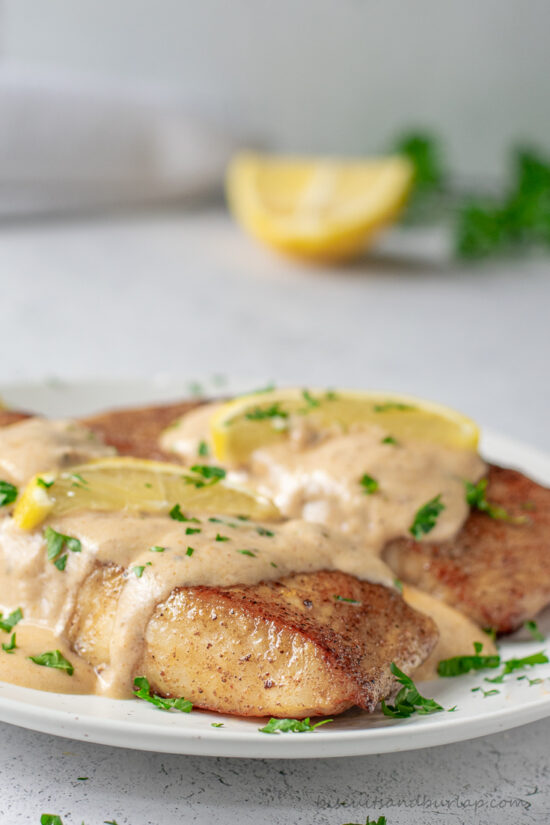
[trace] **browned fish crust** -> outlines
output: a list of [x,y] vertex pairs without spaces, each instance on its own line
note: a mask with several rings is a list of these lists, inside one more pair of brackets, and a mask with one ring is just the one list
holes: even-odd
[[512,632],[550,603],[550,490],[514,470],[490,465],[487,497],[490,502],[504,507],[511,515],[526,517],[528,522],[520,525],[494,519],[481,512],[473,511],[461,531],[453,540],[440,543],[402,539],[393,542],[386,548],[385,559],[399,578],[442,599],[470,617],[483,627],[493,627],[500,633]]
[[0,427],[5,427],[23,420],[27,418],[31,417],[31,415],[27,413],[21,411],[7,410],[0,409]]
[[162,431],[179,418],[199,405],[200,401],[185,401],[172,404],[114,410],[81,419],[81,423],[95,431],[108,445],[115,447],[120,454],[125,455],[160,460],[178,460],[172,455],[168,455],[160,449],[158,441]]
[[[355,705],[370,711],[398,686],[389,668],[392,661],[409,673],[429,655],[439,634],[432,620],[409,607],[397,592],[338,572],[324,571],[312,574],[299,574],[253,586],[175,588],[167,599],[156,607],[146,629],[144,651],[133,675],[145,675],[155,692],[167,696],[184,696],[199,708],[238,715],[303,717],[339,713]],[[109,643],[124,571],[116,565],[98,566],[82,586],[70,629],[70,637],[78,653],[100,670],[109,662]]]

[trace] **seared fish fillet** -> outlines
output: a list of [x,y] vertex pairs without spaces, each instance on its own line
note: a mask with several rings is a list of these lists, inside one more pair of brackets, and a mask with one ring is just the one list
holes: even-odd
[[[165,696],[184,696],[199,708],[245,716],[301,717],[339,713],[355,705],[370,711],[397,686],[389,667],[392,661],[410,673],[428,656],[439,636],[433,620],[409,607],[398,593],[380,585],[363,582],[345,574],[333,571],[289,576],[278,582],[263,583],[253,586],[175,588],[167,600],[157,606],[148,625],[142,655],[134,675],[145,675],[154,691]],[[109,661],[109,645],[118,599],[124,582],[123,569],[115,565],[98,566],[82,585],[68,635],[77,653],[101,671]],[[359,605],[334,600],[335,595],[355,600]]]
[[[402,539],[391,543],[386,550],[385,559],[399,578],[447,602],[481,625],[493,627],[500,633],[512,632],[550,603],[550,491],[516,471],[491,466],[489,473],[488,499],[517,515],[529,515],[530,523],[519,526],[492,519],[483,513],[472,512],[460,534],[450,542],[439,544]],[[196,406],[196,401],[176,405],[107,413],[84,422],[97,431],[110,443],[129,453],[144,455],[148,447],[154,445],[161,431],[175,419]],[[523,509],[532,505],[536,508],[532,511]],[[125,440],[121,443],[121,431]]]
[[442,599],[470,617],[483,627],[493,627],[500,633],[512,632],[550,603],[550,490],[513,470],[490,466],[487,500],[503,507],[512,515],[528,517],[527,523],[519,525],[493,519],[481,512],[473,511],[458,536],[454,540],[438,544],[402,539],[392,542],[385,550],[385,560],[401,579]]

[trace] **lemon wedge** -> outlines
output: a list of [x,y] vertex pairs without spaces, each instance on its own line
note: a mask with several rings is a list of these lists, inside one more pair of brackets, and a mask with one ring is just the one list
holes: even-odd
[[433,402],[399,394],[375,392],[282,389],[239,397],[222,405],[210,418],[210,432],[215,457],[220,461],[233,465],[243,464],[254,450],[288,438],[293,425],[307,418],[307,423],[314,431],[334,427],[344,432],[354,425],[369,424],[378,426],[388,433],[388,438],[393,440],[410,439],[429,441],[453,448],[476,449],[479,437],[479,430],[475,422],[455,410]]
[[16,524],[22,529],[31,530],[51,516],[58,516],[79,510],[127,511],[160,514],[168,514],[176,504],[183,510],[232,515],[240,515],[257,520],[276,520],[281,517],[276,507],[267,499],[248,491],[231,485],[224,480],[225,471],[217,467],[198,465],[188,470],[179,465],[127,457],[110,457],[74,467],[57,473],[41,473],[28,482],[16,504],[13,515]]
[[248,153],[235,156],[228,169],[226,188],[229,205],[235,217],[250,234],[272,246],[285,252],[306,257],[330,260],[347,258],[360,251],[378,230],[394,220],[405,203],[413,181],[413,167],[406,158],[398,156],[369,160],[352,160],[284,158]]

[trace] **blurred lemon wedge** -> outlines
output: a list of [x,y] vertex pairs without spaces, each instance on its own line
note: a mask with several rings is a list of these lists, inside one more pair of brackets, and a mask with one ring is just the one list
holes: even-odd
[[95,461],[55,473],[41,473],[28,482],[14,508],[13,517],[20,529],[31,530],[48,518],[80,510],[127,511],[155,514],[168,514],[176,504],[184,511],[245,516],[257,520],[276,520],[281,517],[276,507],[267,499],[248,491],[228,484],[224,479],[225,471],[216,467],[200,465],[187,469],[179,465],[126,457],[112,457]]
[[413,167],[406,158],[397,156],[368,160],[344,160],[325,158],[287,158],[247,153],[237,155],[229,166],[227,176],[227,197],[232,212],[245,229],[258,239],[285,252],[305,257],[330,260],[348,258],[361,250],[377,231],[395,219],[406,201],[413,181]]
[[254,450],[287,438],[293,422],[307,416],[309,426],[320,430],[335,426],[344,432],[354,425],[376,425],[386,431],[390,440],[411,439],[429,441],[453,448],[476,449],[479,437],[479,430],[475,422],[455,410],[436,403],[399,394],[376,392],[281,389],[243,396],[228,402],[219,407],[210,419],[210,432],[214,453],[217,460],[233,465],[243,464]]

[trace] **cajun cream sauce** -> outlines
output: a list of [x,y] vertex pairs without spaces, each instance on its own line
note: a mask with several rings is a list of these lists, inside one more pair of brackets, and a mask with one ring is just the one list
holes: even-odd
[[[406,535],[418,508],[440,493],[445,506],[430,537],[441,539],[456,534],[468,512],[464,500],[463,479],[475,481],[484,474],[484,464],[474,452],[452,451],[426,444],[380,445],[380,433],[373,428],[342,435],[331,433],[321,437],[298,431],[288,442],[255,453],[248,467],[234,476],[272,496],[288,519],[282,523],[262,525],[225,516],[194,515],[200,522],[177,522],[168,517],[84,511],[51,519],[32,532],[19,530],[9,515],[9,507],[0,508],[0,608],[5,616],[20,606],[25,617],[13,628],[18,643],[13,653],[1,652],[0,679],[41,689],[69,692],[97,692],[120,697],[129,697],[148,622],[156,605],[166,599],[175,586],[251,584],[299,572],[338,570],[392,587],[394,576],[379,556],[385,543],[395,536]],[[114,453],[85,428],[71,421],[50,421],[36,418],[0,429],[0,478],[21,487],[34,473],[63,468]],[[78,597],[79,588],[97,562],[113,562],[125,569],[125,582],[111,635],[110,664],[97,674],[66,645],[65,634]],[[203,437],[209,411],[203,408],[163,436],[163,446],[195,461],[197,442]],[[47,557],[43,531],[47,523],[58,532],[80,539],[82,552],[69,552],[66,568],[60,572]],[[32,663],[28,657],[58,648],[76,669],[73,675]],[[379,493],[366,496],[357,481],[366,472],[379,481]],[[453,610],[463,627],[470,625],[468,639],[486,637]],[[424,598],[424,611],[434,613],[434,599]],[[186,441],[194,447],[186,453],[181,447]],[[11,635],[0,632],[6,643]]]

